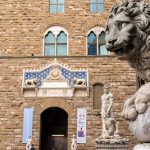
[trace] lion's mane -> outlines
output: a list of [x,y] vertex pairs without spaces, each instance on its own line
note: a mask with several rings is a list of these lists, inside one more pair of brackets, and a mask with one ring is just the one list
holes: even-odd
[[116,4],[118,5],[113,6],[110,12],[109,18],[112,18],[113,16],[118,14],[122,12],[126,13],[127,15],[133,19],[137,27],[138,35],[139,36],[138,38],[143,41],[146,41],[146,44],[149,50],[150,46],[150,5],[149,3],[145,3],[141,0],[125,0],[120,4]]
[[140,77],[146,81],[147,82],[149,82],[150,80],[150,4],[148,3],[146,3],[142,0],[123,0],[123,2],[119,4],[114,5],[111,10],[110,13],[109,18],[113,18],[116,15],[123,12],[124,13],[129,17],[131,18],[133,23],[136,25],[137,29],[136,38],[138,38],[141,44],[141,48],[136,50],[136,52],[132,57],[128,58],[127,58],[129,63],[131,66],[132,67],[136,69]]

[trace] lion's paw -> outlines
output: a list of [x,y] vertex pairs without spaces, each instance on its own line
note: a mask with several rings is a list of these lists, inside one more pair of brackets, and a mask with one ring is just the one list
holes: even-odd
[[135,120],[138,114],[135,108],[127,108],[123,110],[123,117],[128,120]]
[[142,103],[135,103],[135,107],[138,113],[142,114],[143,113],[147,110],[148,106],[147,104],[140,102]]
[[138,114],[138,113],[135,107],[135,98],[136,98],[134,95],[132,96],[125,101],[123,110],[122,114],[125,119],[130,120],[135,120]]

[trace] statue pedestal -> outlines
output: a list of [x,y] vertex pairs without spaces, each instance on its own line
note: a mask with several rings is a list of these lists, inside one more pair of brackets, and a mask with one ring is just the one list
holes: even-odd
[[117,136],[113,136],[108,138],[105,138],[101,136],[100,137],[96,139],[96,150],[128,150],[128,144],[129,140],[127,138],[123,138],[118,135]]
[[96,144],[96,150],[128,150],[128,145],[126,144]]
[[134,147],[134,150],[150,150],[150,143],[142,143],[144,144],[139,144]]

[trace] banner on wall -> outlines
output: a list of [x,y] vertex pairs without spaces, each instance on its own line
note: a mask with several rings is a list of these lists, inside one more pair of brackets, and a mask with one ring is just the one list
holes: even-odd
[[77,108],[77,143],[86,143],[86,108]]
[[32,138],[32,129],[33,115],[33,108],[25,108],[24,110],[23,125],[23,130],[22,143],[27,143],[27,139],[30,138]]

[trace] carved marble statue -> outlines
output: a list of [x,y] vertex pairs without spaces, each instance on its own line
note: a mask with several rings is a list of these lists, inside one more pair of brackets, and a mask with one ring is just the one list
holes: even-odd
[[111,8],[110,14],[108,18],[106,29],[106,48],[110,51],[115,53],[118,57],[122,57],[128,61],[131,67],[132,67],[137,71],[139,78],[145,81],[145,84],[140,87],[137,92],[125,101],[123,112],[123,117],[129,121],[130,127],[135,136],[142,142],[150,142],[150,133],[144,131],[139,129],[143,129],[150,124],[150,119],[148,119],[150,114],[150,3],[147,3],[142,0],[123,0],[122,3],[116,5]]
[[74,134],[73,133],[73,137],[71,141],[71,150],[77,150],[76,145],[76,139]]
[[102,119],[102,135],[105,139],[106,138],[110,136],[113,136],[116,129],[116,125],[115,127],[116,122],[113,117],[112,107],[113,101],[113,96],[111,92],[110,94],[109,87],[108,85],[104,85],[104,93],[101,97],[102,105],[101,113]]
[[[125,102],[125,106],[123,112],[124,119],[125,118],[131,120],[135,120],[138,114],[139,113],[143,113],[147,110],[148,106],[149,101],[150,103],[150,98],[148,98],[150,94],[150,92],[146,89],[150,87],[150,85],[146,83],[150,81],[150,58],[149,60],[150,52],[149,54],[150,46],[150,4],[144,3],[143,0],[124,0],[123,3],[114,6],[111,10],[108,20],[106,28],[106,47],[109,51],[114,52],[120,57],[124,56],[123,57],[128,60],[128,61],[131,66],[132,67],[136,69],[138,74],[140,78],[144,80],[146,84],[141,88],[143,89],[139,89],[136,94],[131,97]],[[141,92],[144,91],[144,94]]]
[[104,88],[104,93],[101,97],[102,105],[101,109],[102,123],[102,135],[95,141],[100,144],[100,143],[115,144],[113,143],[119,144],[128,142],[128,140],[120,137],[119,135],[118,126],[118,125],[115,119],[114,118],[112,109],[113,99],[113,95],[114,94],[110,93],[110,89],[109,85],[105,84],[103,90]]

